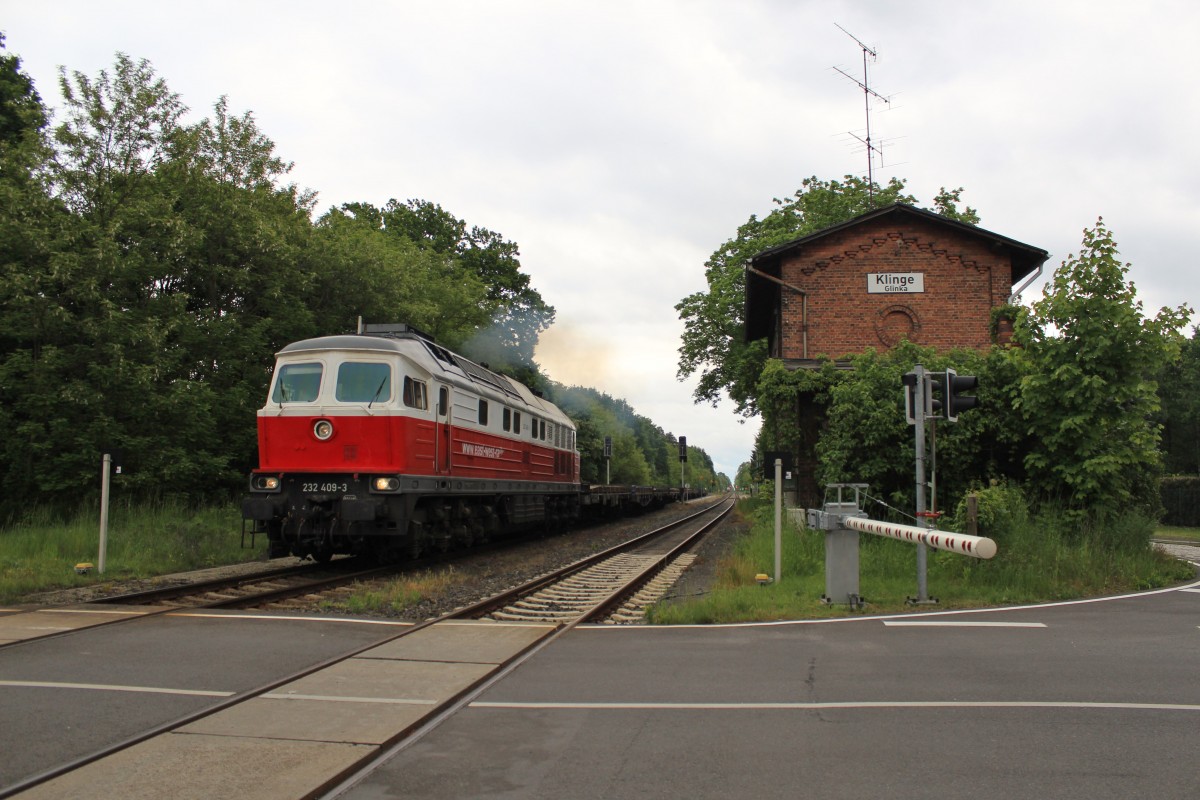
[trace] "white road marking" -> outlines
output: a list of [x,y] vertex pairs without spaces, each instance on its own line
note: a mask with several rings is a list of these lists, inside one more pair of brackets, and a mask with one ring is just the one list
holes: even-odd
[[0,680],[0,686],[36,688],[73,689],[143,693],[216,697],[226,697],[233,696],[235,692],[179,689],[156,687],[75,683],[59,682]]
[[784,710],[877,709],[924,708],[1020,708],[1156,710],[1200,712],[1200,704],[1166,704],[1144,703],[1052,701],[857,701],[802,703],[647,703],[625,702],[595,703],[509,702],[491,702],[477,701],[469,705],[473,708],[528,710],[722,710],[737,711]]
[[289,700],[301,700],[343,702],[391,704],[435,706],[439,701],[418,699],[339,696],[308,695],[296,694],[267,693],[260,696],[263,698]]
[[1045,623],[1035,622],[972,621],[905,620],[884,620],[883,625],[890,627],[984,627],[1007,628],[1046,628]]
[[44,614],[60,613],[65,614],[87,614],[111,616],[144,616],[148,613],[144,610],[132,611],[127,611],[115,609],[94,609],[72,608],[49,608],[45,609],[39,609],[31,613]]
[[165,616],[176,617],[189,617],[215,619],[240,620],[252,619],[257,620],[292,621],[331,623],[343,623],[388,626],[413,627],[415,623],[390,620],[325,617],[245,614],[206,612],[170,612]]

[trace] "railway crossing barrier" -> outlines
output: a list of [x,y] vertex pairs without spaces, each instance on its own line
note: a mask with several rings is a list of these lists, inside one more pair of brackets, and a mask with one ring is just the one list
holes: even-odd
[[[808,528],[825,531],[825,564],[826,586],[822,601],[826,603],[848,603],[851,608],[860,607],[863,603],[859,590],[859,533],[869,533],[981,559],[990,559],[998,552],[995,542],[989,538],[900,524],[870,520],[860,506],[860,494],[865,492],[866,484],[832,484],[828,488],[836,491],[836,500],[826,502],[822,509],[806,509]],[[842,492],[847,489],[854,490],[854,500],[845,499]]]

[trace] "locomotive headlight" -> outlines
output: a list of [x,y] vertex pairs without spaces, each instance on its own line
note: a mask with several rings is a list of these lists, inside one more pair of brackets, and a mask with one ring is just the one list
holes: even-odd
[[280,480],[277,476],[257,475],[252,478],[252,489],[262,491],[278,491],[280,487]]
[[381,492],[394,492],[398,490],[400,485],[399,479],[394,477],[377,477],[374,481],[374,490]]
[[334,426],[330,420],[322,419],[315,422],[313,428],[314,435],[318,440],[325,441],[331,438],[334,432]]

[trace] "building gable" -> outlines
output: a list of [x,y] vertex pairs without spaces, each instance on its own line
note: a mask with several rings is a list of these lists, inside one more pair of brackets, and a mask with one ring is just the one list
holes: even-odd
[[991,308],[1009,303],[1014,283],[1038,270],[1049,256],[1045,251],[927,211],[898,203],[757,254],[747,267],[746,340],[767,338],[772,356],[801,361],[859,353],[867,347],[887,349],[904,339],[941,348],[983,348],[990,345]]

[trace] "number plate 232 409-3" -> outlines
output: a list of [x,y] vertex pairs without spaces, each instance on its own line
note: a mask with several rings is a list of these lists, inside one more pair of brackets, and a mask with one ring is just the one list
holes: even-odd
[[303,493],[346,493],[349,489],[348,483],[326,482],[304,482],[301,489]]

